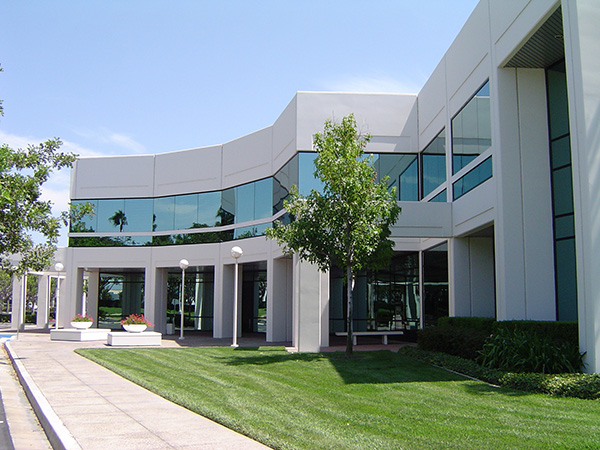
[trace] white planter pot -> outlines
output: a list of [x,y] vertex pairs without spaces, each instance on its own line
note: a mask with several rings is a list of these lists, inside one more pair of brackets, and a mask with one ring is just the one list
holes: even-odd
[[77,329],[86,329],[90,328],[93,323],[94,322],[71,322],[71,327]]
[[123,327],[127,332],[138,333],[140,333],[146,330],[147,326],[148,325],[140,324],[135,324],[125,325],[124,323]]

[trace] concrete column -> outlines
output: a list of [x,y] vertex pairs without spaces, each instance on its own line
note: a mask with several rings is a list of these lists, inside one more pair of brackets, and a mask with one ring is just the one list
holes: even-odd
[[87,314],[94,318],[94,323],[93,327],[97,327],[98,323],[98,311],[99,289],[99,279],[100,271],[97,269],[89,269],[87,272],[88,285],[86,299],[87,297],[87,304],[86,306]]
[[[300,352],[319,352],[322,343],[328,343],[328,337],[323,336],[324,333],[328,334],[328,325],[326,328],[322,321],[322,312],[329,299],[328,291],[329,283],[322,278],[328,275],[320,273],[317,266],[306,262],[302,262],[294,255],[293,264],[293,283],[294,287],[293,306],[293,336],[292,345]],[[328,292],[322,292],[326,287]]]
[[222,265],[218,263],[215,267],[215,290],[214,309],[213,338],[228,338],[233,336],[233,300],[234,278],[234,264]]
[[[154,326],[154,331],[166,333],[167,290],[168,273],[168,269],[164,268],[146,267],[145,292],[151,295],[145,295],[144,306],[144,311],[145,315],[151,322]],[[150,291],[146,290],[150,286]]]
[[11,329],[17,330],[17,329],[21,330],[24,329],[24,309],[22,306],[22,295],[23,283],[24,279],[13,274],[12,279],[12,291],[11,314]]
[[453,238],[448,240],[449,264],[449,315],[452,317],[466,317],[471,316],[470,268],[469,267],[470,260],[469,253],[469,242],[467,238]]
[[499,125],[494,144],[503,150],[494,154],[494,176],[497,180],[497,217],[495,225],[497,319],[502,320],[519,319],[542,320],[554,320],[556,316],[555,307],[552,211],[550,180],[550,168],[544,69],[500,69],[497,76],[498,90],[495,94],[498,108]]
[[270,258],[267,262],[267,334],[266,338],[267,342],[291,341],[292,337],[291,315],[292,309],[292,260],[289,258],[274,259]]
[[493,238],[483,237],[479,238],[469,238],[470,268],[470,288],[471,308],[470,315],[474,317],[495,317],[496,313],[495,306],[494,257]]
[[38,278],[37,310],[36,321],[36,326],[39,328],[48,328],[49,307],[50,277],[47,275],[39,275]]
[[585,351],[586,370],[590,372],[600,372],[600,226],[600,125],[600,60],[597,56],[597,47],[600,40],[600,11],[595,0],[563,0],[562,4],[569,103],[576,236],[579,337],[581,351]]

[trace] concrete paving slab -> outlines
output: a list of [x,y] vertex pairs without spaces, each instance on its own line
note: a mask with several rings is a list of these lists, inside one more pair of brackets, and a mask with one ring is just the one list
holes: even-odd
[[[267,447],[160,397],[141,387],[74,353],[75,348],[88,347],[105,347],[104,343],[94,342],[50,341],[49,333],[22,333],[18,341],[12,341],[7,347],[15,363],[20,369],[50,410],[46,415],[53,416],[45,427],[62,430],[62,436],[49,438],[55,448],[102,450],[114,448],[125,448],[129,450],[196,449],[267,449]],[[165,339],[162,347],[180,347],[176,341]],[[186,339],[185,346],[191,346],[195,339]]]

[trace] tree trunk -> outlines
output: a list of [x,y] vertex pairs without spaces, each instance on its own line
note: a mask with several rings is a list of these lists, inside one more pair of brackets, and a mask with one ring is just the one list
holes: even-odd
[[353,319],[353,313],[352,290],[353,286],[352,279],[352,270],[351,265],[352,264],[348,263],[346,268],[347,276],[347,335],[346,350],[345,357],[351,357],[353,353]]

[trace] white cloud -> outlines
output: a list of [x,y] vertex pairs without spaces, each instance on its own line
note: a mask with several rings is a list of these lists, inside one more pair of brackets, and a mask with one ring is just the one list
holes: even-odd
[[[104,127],[101,127],[96,130],[73,130],[76,134],[89,140],[97,142],[105,147],[103,154],[105,155],[112,154],[117,154],[121,155],[126,154],[143,154],[147,152],[147,150],[144,145],[138,142],[131,136],[121,133],[114,132]],[[114,146],[119,149],[115,151]]]
[[422,85],[414,81],[404,81],[393,77],[377,75],[369,76],[348,76],[335,80],[331,80],[323,83],[323,89],[330,91],[355,92],[397,93],[415,94],[421,89]]

